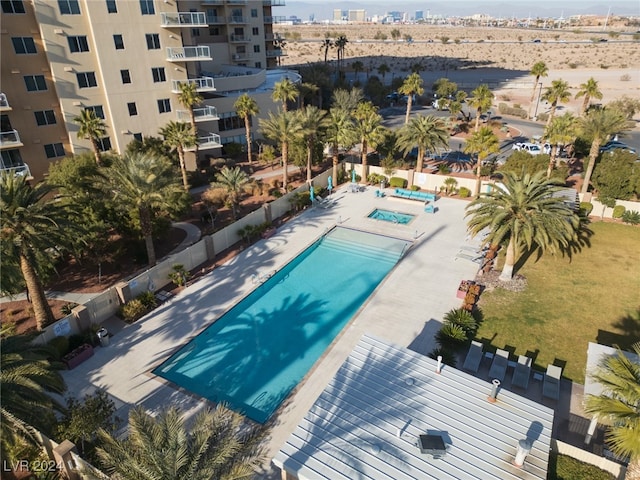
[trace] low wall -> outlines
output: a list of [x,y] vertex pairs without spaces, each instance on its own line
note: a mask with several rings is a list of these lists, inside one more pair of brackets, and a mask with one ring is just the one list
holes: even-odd
[[568,456],[585,463],[593,465],[612,474],[619,480],[623,480],[625,477],[626,471],[625,467],[617,463],[579,448],[556,440],[552,438],[551,441],[551,447],[552,451]]
[[[586,194],[580,193],[579,196],[581,203],[585,197],[586,197],[593,206],[594,207],[591,213],[591,216],[605,218],[613,218],[613,208],[605,206],[605,205],[598,201],[598,199],[591,196],[591,194]],[[616,200],[616,205],[621,205],[625,207],[627,211],[635,211],[640,212],[640,202],[628,201],[620,200]]]

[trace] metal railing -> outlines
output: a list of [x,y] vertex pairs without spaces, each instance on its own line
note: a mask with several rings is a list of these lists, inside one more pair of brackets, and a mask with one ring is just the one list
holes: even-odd
[[6,94],[2,93],[0,93],[0,109],[9,109],[11,108],[8,101]]
[[189,61],[212,60],[209,46],[188,46],[184,47],[167,47],[167,61]]
[[263,5],[268,6],[285,6],[286,4],[285,0],[263,0]]
[[[193,110],[194,116],[196,122],[209,121],[215,120],[219,119],[216,108],[212,106],[207,106],[200,108],[196,108]],[[177,112],[178,120],[182,121],[189,122],[191,118],[189,110],[178,110]]]
[[[221,142],[220,135],[212,133],[210,133],[206,136],[198,137],[197,141],[198,143],[198,148],[201,150],[215,148],[221,148],[222,146]],[[184,150],[188,151],[194,151],[196,147],[191,147]]]
[[4,148],[11,147],[21,146],[22,144],[18,131],[14,129],[14,130],[0,132],[0,147]]
[[266,57],[269,58],[274,58],[282,56],[287,56],[286,51],[285,51],[281,49],[276,49],[274,50],[267,50],[266,53]]
[[172,89],[173,93],[180,93],[180,84],[186,83],[191,84],[195,84],[197,91],[214,91],[216,90],[213,77],[201,77],[197,78],[184,80],[172,80]]
[[232,43],[246,43],[250,42],[250,37],[243,35],[231,34],[229,37],[229,41]]
[[161,13],[161,26],[166,27],[176,26],[181,27],[192,27],[205,26],[207,25],[205,12],[177,12],[175,13]]
[[247,21],[247,17],[243,16],[237,16],[233,15],[235,16],[229,16],[228,18],[228,22],[232,24],[243,24],[248,23]]

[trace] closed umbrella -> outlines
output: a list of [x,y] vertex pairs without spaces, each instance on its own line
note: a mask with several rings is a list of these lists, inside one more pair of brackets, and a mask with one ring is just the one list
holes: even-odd
[[330,195],[333,188],[332,177],[330,176],[329,175],[327,181],[328,183],[327,188],[329,192]]
[[356,173],[354,168],[352,171],[351,179],[352,183],[355,183],[356,181]]
[[312,204],[315,198],[314,193],[314,189],[312,185],[310,185],[310,200]]

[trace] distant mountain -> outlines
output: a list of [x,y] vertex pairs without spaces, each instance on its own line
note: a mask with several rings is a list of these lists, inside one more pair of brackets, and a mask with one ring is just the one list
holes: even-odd
[[435,16],[467,16],[475,14],[486,14],[496,18],[508,18],[515,17],[524,18],[531,17],[558,18],[562,16],[566,18],[573,15],[595,15],[606,16],[610,7],[612,15],[640,16],[640,3],[636,1],[621,0],[604,3],[589,3],[582,0],[564,0],[560,2],[547,1],[531,2],[514,1],[510,2],[472,2],[464,0],[452,0],[436,3],[406,0],[398,3],[391,3],[386,0],[381,0],[334,2],[328,2],[321,0],[310,0],[304,1],[286,0],[286,6],[274,8],[274,15],[296,16],[304,21],[309,20],[312,14],[317,22],[333,19],[333,9],[350,10],[356,10],[365,9],[368,18],[374,15],[381,15],[391,10],[405,12],[413,17],[416,10],[422,10],[425,16],[429,13]]

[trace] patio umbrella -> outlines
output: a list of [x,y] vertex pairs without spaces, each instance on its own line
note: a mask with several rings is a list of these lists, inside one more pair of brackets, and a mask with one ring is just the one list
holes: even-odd
[[314,193],[314,189],[312,185],[310,185],[310,200],[312,204],[315,198]]
[[332,177],[330,176],[328,176],[327,181],[328,183],[327,188],[330,194],[333,188],[332,179]]
[[351,178],[352,183],[355,183],[356,181],[356,173],[354,168],[351,172],[352,173]]

